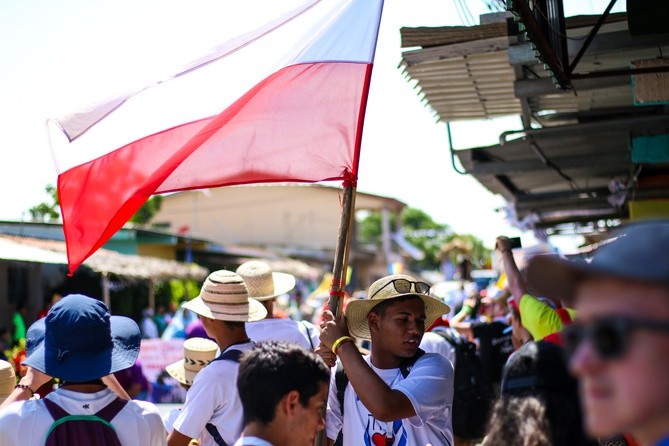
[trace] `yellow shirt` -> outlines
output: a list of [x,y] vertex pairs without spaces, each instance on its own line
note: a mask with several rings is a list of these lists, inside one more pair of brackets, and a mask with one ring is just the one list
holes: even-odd
[[[535,341],[541,340],[551,334],[562,330],[563,323],[558,314],[551,306],[544,302],[526,294],[521,300],[519,305],[522,325],[529,331]],[[577,312],[574,309],[565,308],[573,320]]]

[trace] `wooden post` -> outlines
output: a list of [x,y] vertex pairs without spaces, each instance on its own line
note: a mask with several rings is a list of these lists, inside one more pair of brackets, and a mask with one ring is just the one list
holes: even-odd
[[[349,255],[351,243],[353,224],[353,220],[355,217],[355,187],[351,185],[344,186],[342,202],[342,212],[337,243],[335,253],[333,269],[333,280],[330,289],[330,296],[328,302],[328,307],[335,317],[341,316],[343,301],[343,294],[345,290]],[[315,446],[325,446],[327,443],[327,437],[324,429],[317,434],[315,442]]]
[[155,297],[154,279],[149,279],[148,284],[148,307],[154,310],[154,312],[156,308]]
[[348,263],[349,251],[353,227],[352,220],[355,216],[355,188],[348,185],[344,187],[342,203],[342,214],[340,223],[339,232],[336,248],[333,269],[333,280],[330,290],[330,297],[328,303],[328,307],[337,318],[341,313],[343,301],[341,297],[345,289]]
[[103,301],[111,311],[110,298],[110,289],[109,285],[108,272],[104,271],[100,274],[102,274],[102,289]]

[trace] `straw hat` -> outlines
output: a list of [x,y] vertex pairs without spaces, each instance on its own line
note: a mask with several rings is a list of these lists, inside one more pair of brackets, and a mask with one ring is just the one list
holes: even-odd
[[254,260],[243,263],[235,272],[242,277],[248,289],[249,296],[260,301],[265,301],[287,293],[295,287],[296,281],[294,276],[285,273],[273,272],[270,266],[263,262]]
[[196,375],[201,370],[214,359],[218,348],[217,344],[209,339],[195,337],[185,340],[183,345],[184,351],[184,358],[165,367],[168,374],[181,383],[187,385],[192,385]]
[[263,319],[267,314],[265,307],[257,300],[249,298],[247,289],[242,278],[233,272],[225,270],[219,270],[210,274],[203,285],[199,296],[185,303],[183,307],[207,318],[228,321],[251,322]]
[[[348,303],[345,314],[349,331],[353,336],[364,339],[371,339],[367,318],[368,313],[378,304],[389,299],[393,299],[408,296],[416,296],[422,299],[424,303],[426,316],[425,327],[429,326],[439,317],[450,312],[450,307],[442,302],[437,298],[430,295],[417,292],[415,283],[416,279],[408,275],[391,275],[378,280],[370,286],[368,294],[371,298],[355,300]],[[401,279],[411,282],[411,286],[407,293],[398,292],[392,282]]]
[[9,362],[0,359],[0,404],[12,393],[16,384],[16,379],[14,370],[12,366]]

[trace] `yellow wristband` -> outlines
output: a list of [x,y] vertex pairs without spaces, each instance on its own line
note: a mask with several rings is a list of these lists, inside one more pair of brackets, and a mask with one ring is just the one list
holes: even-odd
[[342,344],[349,341],[354,342],[352,338],[348,336],[343,336],[339,338],[333,343],[332,349],[332,353],[333,351],[336,355],[337,350],[341,345]]

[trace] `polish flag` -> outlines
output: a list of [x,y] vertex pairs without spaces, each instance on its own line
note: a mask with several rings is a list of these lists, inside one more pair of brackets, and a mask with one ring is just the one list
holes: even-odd
[[[118,231],[152,194],[238,184],[280,182],[356,181],[363,120],[383,0],[303,0],[270,18],[261,8],[258,14],[248,14],[253,0],[226,0],[240,13],[221,16],[221,44],[199,58],[143,87],[87,107],[81,111],[48,122],[48,130],[58,172],[58,191],[66,240],[70,273]],[[259,2],[275,7],[283,2],[269,1]]]

